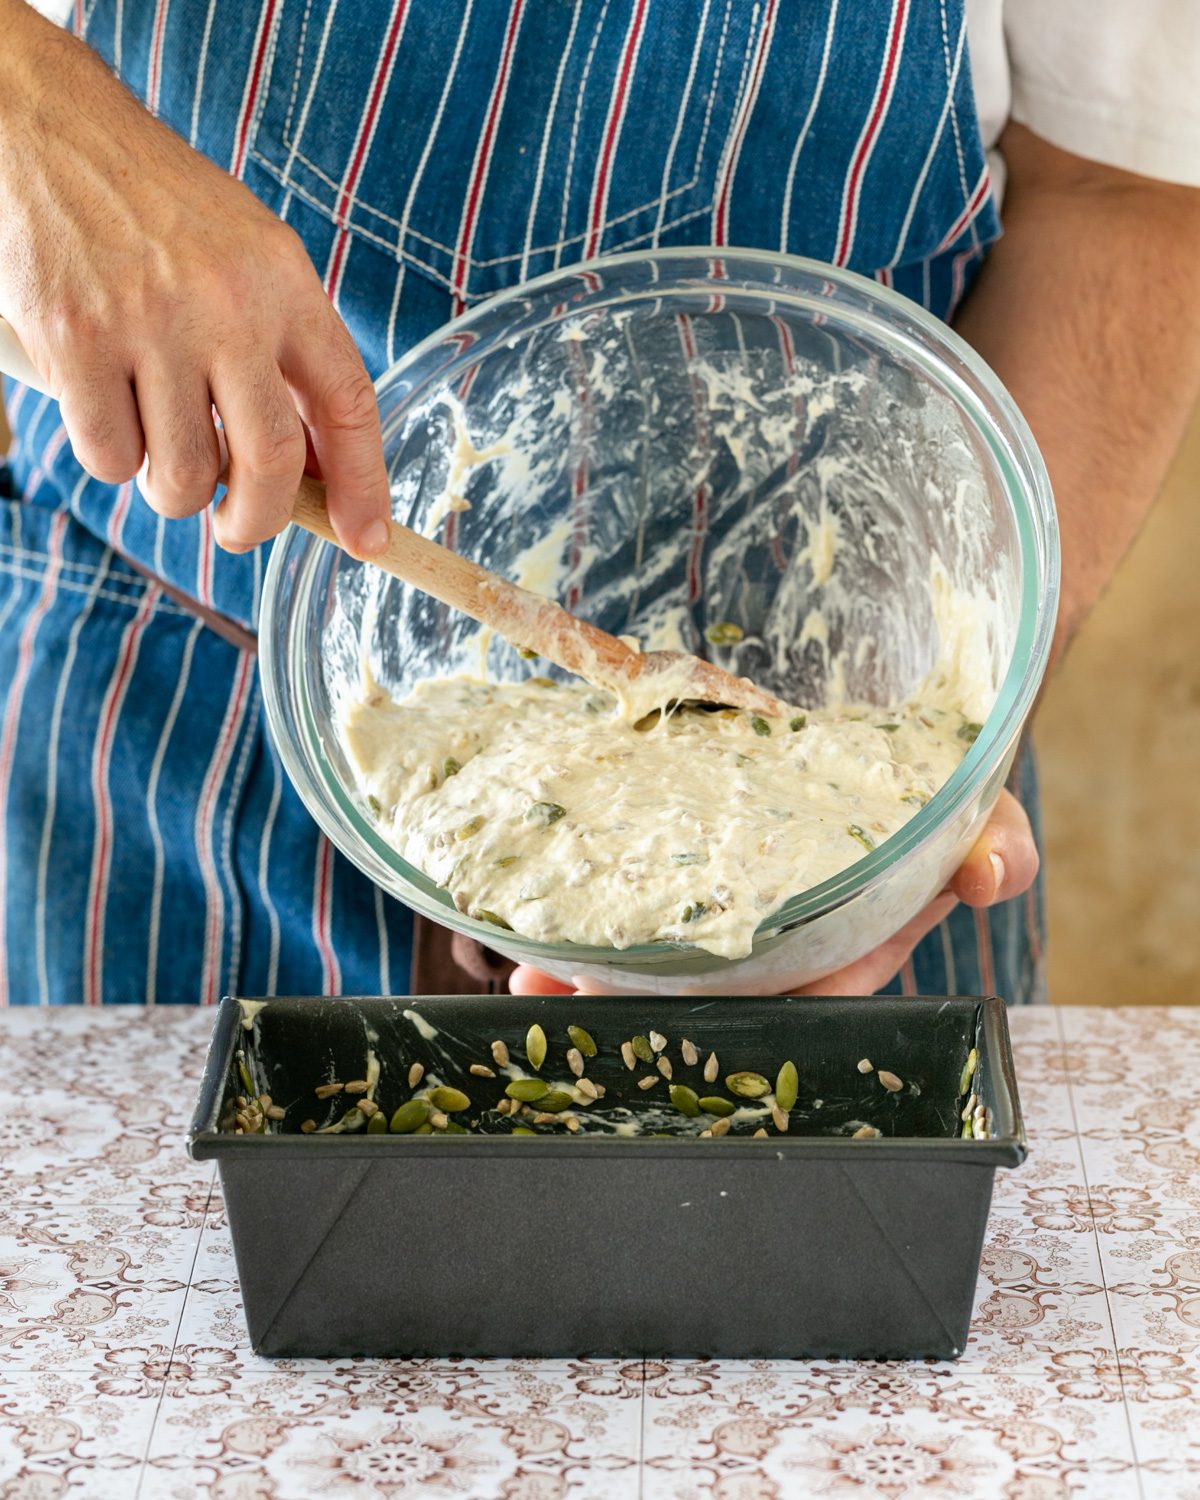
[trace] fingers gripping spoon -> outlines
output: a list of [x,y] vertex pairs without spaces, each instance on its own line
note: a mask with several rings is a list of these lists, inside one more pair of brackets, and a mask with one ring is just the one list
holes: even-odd
[[[626,715],[634,719],[674,702],[691,701],[733,707],[768,716],[786,716],[787,705],[750,683],[688,653],[668,651],[640,652],[627,642],[569,614],[559,604],[524,589],[397,522],[392,522],[388,547],[366,561],[477,620],[520,649],[527,650],[615,695]],[[292,521],[324,540],[340,547],[328,513],[324,484],[306,475],[302,480],[293,505]],[[50,395],[10,325],[0,316],[0,371]]]

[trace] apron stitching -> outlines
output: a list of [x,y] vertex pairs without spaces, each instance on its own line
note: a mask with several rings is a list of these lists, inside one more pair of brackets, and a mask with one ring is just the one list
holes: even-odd
[[755,49],[755,58],[746,99],[735,114],[735,123],[731,138],[732,146],[723,173],[718,178],[719,187],[715,195],[716,205],[714,216],[714,244],[728,244],[729,200],[737,174],[743,143],[756,107],[763,78],[768,65],[777,16],[777,0],[767,0],[763,21]]
[[[2,734],[0,738],[0,954],[4,954],[7,923],[7,810],[15,740],[32,662],[37,633],[57,594],[58,569],[52,557],[51,565],[41,579],[41,593],[27,617],[19,641],[16,668],[7,689]],[[55,555],[61,547],[67,520],[66,512],[59,512],[51,529],[51,548]],[[0,963],[0,1006],[8,1005],[8,971],[6,963]]]
[[797,138],[790,161],[781,216],[781,250],[787,254],[790,228],[791,206],[798,163],[824,90],[832,42],[838,11],[839,0],[832,0],[825,36],[821,62],[818,77],[805,119]]
[[528,263],[534,252],[531,245],[535,220],[540,201],[550,140],[558,111],[562,85],[567,65],[573,48],[581,10],[577,5],[572,10],[570,27],[545,116],[532,195],[526,216],[526,230],[519,274],[521,280],[527,279]]
[[747,94],[747,75],[754,46],[755,26],[761,8],[756,3],[752,10],[737,88],[734,97],[734,105],[730,118],[730,126],[718,160],[714,181],[713,201],[719,201],[720,185],[724,180],[732,144]]
[[[708,31],[708,22],[711,0],[704,0],[704,7],[697,25],[697,33],[690,61],[684,89],[677,112],[675,126],[665,159],[658,198],[658,215],[652,243],[657,245],[662,226],[668,192],[668,186],[676,152],[690,104],[702,45]],[[710,86],[709,111],[714,90]],[[692,186],[698,178],[698,170],[693,176]],[[526,261],[522,262],[522,272],[524,276]]]
[[142,636],[153,613],[159,590],[149,587],[133,620],[125,628],[99,717],[99,729],[93,750],[91,769],[91,785],[96,826],[93,842],[85,925],[84,1005],[103,1005],[104,985],[105,932],[115,824],[109,779],[116,728],[137,666]]
[[[281,132],[281,138],[284,144],[289,144],[289,132],[299,89],[299,84],[304,62],[307,32],[311,16],[312,0],[305,0],[297,51],[297,62],[294,70],[288,106]],[[272,59],[272,71],[274,64],[274,53]]]
[[250,754],[259,729],[259,716],[256,710],[259,699],[257,683],[252,689],[241,733],[242,742],[228,794],[222,828],[220,858],[229,891],[230,914],[229,933],[229,957],[226,993],[233,994],[242,992],[239,986],[244,914],[244,895],[235,871],[232,855],[233,826],[243,788]]
[[[35,951],[38,980],[38,1004],[45,1006],[51,1003],[47,962],[47,898],[50,849],[57,806],[59,744],[67,688],[75,665],[80,635],[92,613],[97,599],[103,592],[101,583],[106,573],[97,567],[95,578],[85,597],[85,602],[71,627],[51,711],[46,778],[46,795],[38,860],[35,903]],[[103,553],[106,561],[114,556],[110,548]]]
[[[408,230],[408,222],[431,154],[441,128],[446,106],[457,74],[465,39],[469,29],[474,0],[468,0],[457,36],[449,68],[445,78],[434,118],[408,189],[401,220],[397,226],[397,246],[403,246]],[[389,315],[386,338],[387,361],[389,365],[395,361],[395,323],[406,271],[405,262],[401,260],[397,271]]]
[[[966,43],[966,14],[964,8],[952,68],[950,64],[948,46],[944,45],[943,52],[947,74],[947,90],[941,113],[923,164],[909,201],[892,256],[888,263],[889,267],[899,264],[921,193],[944,132],[947,117],[951,109]],[[943,34],[945,38],[945,0],[940,0],[942,15]]]
[[560,206],[559,243],[555,250],[554,268],[558,268],[563,247],[568,243],[565,236],[571,186],[578,140],[579,126],[587,84],[600,35],[604,25],[609,6],[609,0],[604,0],[589,46],[577,93],[565,165],[564,186]]
[[269,868],[271,845],[275,822],[282,796],[282,779],[280,763],[269,737],[263,737],[262,747],[271,765],[273,779],[271,796],[260,840],[257,876],[259,891],[267,913],[270,936],[267,979],[265,994],[272,995],[277,992],[280,945],[280,923],[278,911],[269,890]]
[[158,814],[157,800],[158,786],[168,747],[190,678],[195,647],[203,627],[203,620],[196,618],[188,634],[180,662],[179,674],[170,705],[159,735],[147,785],[146,798],[147,819],[154,851],[154,871],[147,941],[147,962],[145,1004],[156,1004],[157,973],[162,901],[165,874],[165,854]]
[[645,30],[648,0],[635,0],[635,7],[620,53],[617,70],[609,97],[589,198],[588,221],[589,226],[583,254],[585,260],[593,259],[606,232],[604,221],[628,106],[629,96],[637,70]]

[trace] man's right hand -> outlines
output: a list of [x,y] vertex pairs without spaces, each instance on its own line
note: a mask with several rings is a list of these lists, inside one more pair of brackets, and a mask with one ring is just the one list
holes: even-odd
[[221,463],[213,407],[221,418],[229,453],[228,493],[213,518],[218,543],[233,551],[247,550],[282,530],[307,459],[306,430],[327,488],[331,518],[343,547],[364,557],[386,545],[389,496],[373,388],[351,337],[329,302],[299,238],[238,182],[193,150],[141,106],[85,46],[41,19],[20,0],[0,0],[0,305],[60,406],[73,449],[87,471],[106,483],[125,482],[147,465],[140,485],[155,510],[166,518],[194,515],[211,502]]

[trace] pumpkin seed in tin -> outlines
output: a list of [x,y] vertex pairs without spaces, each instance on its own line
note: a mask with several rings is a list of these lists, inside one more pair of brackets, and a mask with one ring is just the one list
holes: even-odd
[[638,1034],[632,1038],[630,1044],[635,1056],[643,1062],[648,1063],[653,1062],[654,1052],[649,1040],[646,1036]]
[[798,1074],[794,1063],[788,1059],[781,1067],[777,1076],[775,1087],[775,1096],[778,1107],[786,1113],[795,1106],[798,1095]]
[[506,1087],[505,1093],[512,1099],[524,1102],[531,1102],[539,1100],[550,1092],[549,1085],[540,1079],[530,1078],[512,1080]]
[[698,1103],[701,1110],[707,1114],[722,1118],[730,1116],[734,1113],[736,1106],[730,1101],[720,1096],[707,1096],[699,1098]]
[[547,1040],[542,1027],[535,1022],[528,1030],[526,1038],[526,1054],[531,1067],[536,1071],[540,1070],[545,1061],[547,1050]]
[[460,1112],[470,1108],[471,1101],[465,1093],[458,1089],[447,1086],[439,1086],[432,1089],[429,1093],[429,1099],[435,1109],[449,1113]]
[[536,1099],[537,1108],[540,1113],[558,1114],[570,1107],[575,1101],[570,1093],[560,1090],[553,1090]]
[[740,1071],[726,1076],[725,1085],[729,1092],[739,1097],[756,1099],[764,1097],[772,1090],[768,1080],[760,1074],[749,1071]]
[[430,1112],[429,1102],[424,1099],[411,1099],[397,1108],[392,1115],[389,1125],[389,1131],[396,1134],[413,1133],[428,1120]]
[[383,1112],[379,1111],[371,1116],[368,1121],[367,1130],[367,1135],[380,1135],[387,1134],[389,1130],[387,1118]]
[[597,1054],[597,1046],[591,1035],[583,1028],[576,1025],[569,1025],[566,1029],[572,1043],[584,1058],[594,1058]]
[[700,1102],[695,1092],[683,1084],[673,1084],[670,1090],[671,1103],[679,1112],[689,1117],[697,1117],[701,1112]]

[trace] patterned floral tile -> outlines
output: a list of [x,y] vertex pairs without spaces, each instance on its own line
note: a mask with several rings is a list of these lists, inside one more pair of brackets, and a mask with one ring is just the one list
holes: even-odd
[[199,1227],[165,1227],[137,1209],[69,1205],[55,1211],[43,1205],[23,1206],[10,1199],[0,1203],[0,1369],[95,1371],[130,1345],[152,1345],[164,1370],[174,1341],[199,1240]]
[[158,1407],[160,1386],[153,1386],[138,1400],[107,1389],[105,1377],[81,1372],[40,1372],[0,1370],[0,1494],[7,1500],[57,1500],[68,1495],[106,1500],[133,1500]]
[[924,1497],[1023,1497],[1028,1500],[1071,1495],[1124,1500],[1136,1492],[1132,1449],[1119,1398],[1100,1385],[1073,1380],[1068,1390],[1048,1389],[1044,1380],[1005,1375],[983,1378],[907,1364],[692,1367],[694,1391],[677,1394],[646,1389],[643,1500],[790,1500],[793,1496]]
[[225,1374],[215,1365],[179,1386],[170,1378],[150,1448],[141,1500],[193,1500],[198,1493],[216,1500],[306,1500],[315,1495],[340,1500],[542,1500],[637,1500],[641,1412],[640,1361],[624,1376],[615,1364],[499,1362],[369,1362],[345,1368],[331,1362],[322,1372]]

